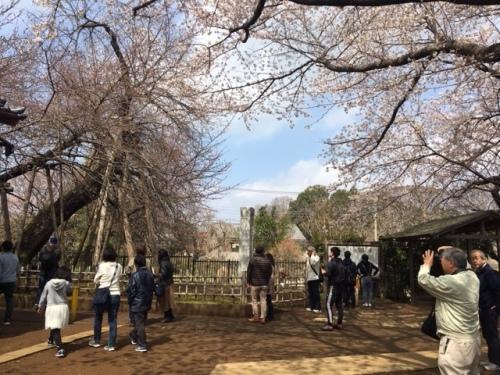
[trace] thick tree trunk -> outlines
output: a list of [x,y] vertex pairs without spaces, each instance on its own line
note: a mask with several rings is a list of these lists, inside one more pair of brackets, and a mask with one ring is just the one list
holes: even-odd
[[125,242],[128,258],[128,266],[133,266],[134,259],[135,253],[130,225],[128,218],[126,206],[125,202],[126,200],[126,191],[128,183],[129,174],[129,170],[127,164],[127,157],[125,157],[125,161],[123,165],[123,171],[122,182],[119,188],[117,193],[119,205],[119,213],[121,217],[121,221]]
[[[48,240],[53,230],[53,224],[50,219],[52,207],[49,203],[39,211],[37,215],[33,217],[22,233],[22,239],[19,247],[21,260],[26,263],[30,261],[39,251]],[[93,173],[87,175],[85,179],[79,183],[76,183],[73,189],[65,193],[63,199],[63,220],[66,221],[76,212],[97,198],[100,190],[102,181],[99,173]],[[53,203],[56,209],[61,209],[59,199]],[[61,218],[56,216],[57,224],[59,226]]]
[[16,255],[19,255],[20,246],[22,239],[24,228],[26,221],[28,211],[32,194],[35,179],[37,171],[34,169],[29,180],[29,184],[25,199],[23,206],[22,214],[20,224],[20,230],[17,241],[15,251]]

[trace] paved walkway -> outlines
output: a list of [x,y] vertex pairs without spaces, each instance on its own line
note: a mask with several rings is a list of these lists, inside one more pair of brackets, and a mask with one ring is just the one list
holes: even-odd
[[[31,346],[9,352],[0,355],[0,364],[19,359],[26,356],[49,349],[46,341],[42,343],[36,344]],[[71,343],[77,340],[88,338],[93,335],[93,330],[89,330],[81,332],[64,337],[64,343]],[[108,332],[109,328],[103,328],[102,333]],[[123,327],[123,325],[119,325],[118,328]]]
[[409,372],[426,369],[431,369],[436,367],[437,354],[436,351],[421,351],[417,352],[389,353],[383,353],[375,355],[362,355],[340,356],[333,357],[293,360],[264,361],[218,364],[210,375],[250,375],[268,373],[273,373],[283,375],[329,375],[333,373],[341,375],[357,375],[393,372]]

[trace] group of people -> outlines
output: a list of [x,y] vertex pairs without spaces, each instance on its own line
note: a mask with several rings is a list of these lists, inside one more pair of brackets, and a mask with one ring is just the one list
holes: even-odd
[[[356,283],[360,278],[362,287],[363,299],[363,306],[371,308],[373,299],[373,278],[379,271],[378,267],[369,261],[368,255],[364,254],[360,263],[356,265],[351,259],[351,254],[348,250],[344,254],[345,260],[340,260],[340,249],[336,247],[331,248],[331,254],[325,271],[321,266],[320,258],[317,254],[314,247],[310,246],[307,248],[306,275],[309,304],[308,311],[321,313],[320,285],[325,275],[327,280],[327,292],[326,307],[328,323],[323,329],[325,330],[342,329],[342,324],[344,307],[353,309],[356,305],[355,290]],[[264,324],[273,319],[273,312],[272,297],[274,290],[274,276],[276,272],[275,262],[271,254],[265,252],[264,246],[257,246],[247,268],[247,285],[250,289],[252,311],[252,315],[248,320],[252,322]],[[333,324],[333,305],[337,310],[337,322]]]
[[[469,258],[463,250],[450,246],[438,247],[437,258],[432,250],[426,250],[422,257],[423,262],[418,274],[418,284],[436,299],[434,308],[436,317],[437,335],[439,339],[438,366],[442,375],[461,374],[477,375],[481,364],[488,371],[500,371],[500,342],[498,334],[498,315],[500,311],[500,277],[489,265],[484,252],[477,249],[469,252]],[[488,347],[488,361],[480,363],[480,342],[479,327]],[[441,270],[436,275],[436,262]],[[467,268],[468,259],[473,269]]]
[[[498,334],[498,318],[500,311],[500,277],[488,264],[485,252],[473,249],[469,254],[455,247],[445,246],[438,249],[438,257],[430,249],[423,254],[423,263],[418,274],[418,284],[436,299],[434,307],[439,345],[438,366],[442,374],[479,374],[480,342],[479,327],[488,347],[488,361],[480,364],[488,370],[500,370],[500,340]],[[323,276],[326,280],[326,306],[327,324],[321,329],[328,331],[342,328],[344,308],[354,308],[356,304],[355,291],[357,283],[361,284],[363,306],[371,308],[373,301],[373,277],[380,271],[365,254],[357,265],[352,261],[350,252],[346,250],[342,261],[339,247],[331,247],[326,269],[321,268],[321,261],[314,248],[310,246],[307,250],[306,269],[307,288],[309,296],[309,311],[321,313],[320,288]],[[135,272],[129,274],[127,293],[130,322],[133,328],[128,335],[137,352],[147,352],[145,325],[155,293],[164,315],[163,323],[173,321],[171,293],[174,271],[167,250],[161,249],[158,256],[159,272],[156,276],[148,269],[144,252],[139,250],[134,258]],[[45,315],[45,328],[50,331],[47,345],[57,348],[56,357],[64,357],[66,353],[62,345],[61,332],[69,323],[68,297],[71,292],[71,273],[70,268],[58,265],[61,257],[55,237],[39,253],[40,270],[36,309]],[[94,278],[96,289],[94,300],[94,333],[89,343],[90,347],[100,348],[103,314],[108,314],[109,332],[105,351],[114,351],[117,347],[117,318],[120,305],[122,266],[116,261],[117,255],[113,249],[105,248]],[[273,257],[263,246],[257,246],[247,269],[247,285],[250,289],[252,310],[251,322],[264,324],[273,319],[274,311],[272,301],[276,269]],[[19,260],[15,254],[12,242],[4,241],[0,246],[0,293],[4,294],[6,307],[2,324],[10,325],[13,309],[13,295],[19,270]],[[336,323],[333,318],[334,307],[337,311]]]
[[[317,313],[321,313],[320,286],[324,278],[326,278],[326,302],[327,324],[322,328],[325,330],[342,329],[342,325],[344,308],[354,308],[356,305],[356,295],[357,283],[361,284],[363,307],[372,307],[373,301],[373,290],[374,286],[373,277],[379,272],[379,268],[369,261],[369,257],[366,253],[362,255],[362,259],[357,265],[352,261],[350,252],[345,250],[343,261],[340,257],[341,251],[337,246],[330,249],[329,259],[325,270],[321,265],[321,260],[314,247],[310,246],[307,248],[306,273],[309,306],[305,309]],[[335,306],[337,313],[337,322],[333,324],[333,306]]]
[[[130,272],[126,294],[128,302],[130,323],[133,327],[128,336],[138,353],[148,351],[145,328],[148,312],[151,308],[154,294],[156,295],[159,306],[164,314],[163,322],[171,322],[174,318],[172,307],[172,290],[174,269],[168,253],[165,249],[160,249],[158,258],[159,272],[156,276],[146,266],[145,251],[138,249],[134,260],[135,272]],[[40,313],[45,315],[45,329],[49,330],[48,346],[56,348],[56,357],[64,357],[66,353],[61,340],[61,330],[69,324],[69,314],[68,299],[72,291],[71,269],[60,265],[61,254],[55,237],[51,237],[48,243],[41,250],[39,256],[39,277],[35,308]],[[93,299],[94,315],[94,333],[88,345],[96,348],[101,347],[102,318],[107,312],[109,328],[107,343],[103,349],[107,351],[115,351],[117,347],[117,319],[121,296],[121,278],[124,268],[117,261],[117,253],[111,248],[106,248],[103,252],[102,259],[97,268],[94,281],[96,288]],[[19,260],[13,252],[13,243],[5,240],[1,245],[0,262],[0,293],[4,293],[6,306],[3,324],[10,325],[13,309],[13,295],[19,270]]]

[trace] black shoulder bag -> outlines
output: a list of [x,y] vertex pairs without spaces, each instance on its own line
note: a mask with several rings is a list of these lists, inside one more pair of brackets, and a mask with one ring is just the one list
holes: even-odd
[[108,303],[111,297],[110,292],[110,287],[113,282],[118,268],[118,264],[115,264],[115,270],[112,277],[110,282],[110,286],[101,288],[97,287],[94,295],[93,302],[94,305],[102,305]]
[[309,258],[309,264],[314,273],[319,277],[319,282],[322,283],[324,282],[324,276],[322,271],[321,270],[321,264],[320,266],[320,270],[319,274],[311,264]]
[[432,307],[432,308],[429,314],[426,319],[422,322],[421,328],[421,332],[434,339],[439,340],[440,338],[437,333],[437,326],[435,312],[435,307]]

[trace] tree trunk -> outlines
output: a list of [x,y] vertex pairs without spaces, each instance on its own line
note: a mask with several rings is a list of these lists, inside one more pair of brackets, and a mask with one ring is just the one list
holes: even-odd
[[17,239],[15,251],[16,255],[19,255],[20,245],[22,241],[23,232],[26,222],[27,214],[29,207],[30,202],[34,184],[35,177],[37,172],[36,169],[33,169],[29,182],[28,188],[23,206],[23,209],[20,224],[19,234]]
[[97,228],[97,238],[93,256],[93,262],[92,262],[94,266],[98,264],[102,253],[104,233],[105,229],[105,225],[107,218],[108,200],[108,196],[109,186],[107,183],[101,192],[100,206],[99,215],[99,222]]
[[126,197],[126,189],[128,184],[129,172],[127,164],[127,158],[126,156],[123,165],[123,171],[122,182],[118,190],[119,213],[121,218],[121,222],[125,240],[125,244],[127,252],[128,260],[128,266],[133,266],[134,259],[135,253],[132,236],[125,203]]
[[[51,215],[52,206],[48,204],[39,211],[37,215],[33,217],[22,233],[22,239],[19,246],[21,260],[26,263],[31,260],[48,240],[53,231],[53,225],[51,221],[46,219]],[[63,220],[67,221],[76,212],[97,198],[102,184],[102,176],[97,172],[87,174],[83,181],[76,183],[73,189],[64,194],[63,205]],[[58,199],[54,204],[55,208],[59,209],[60,202]],[[61,218],[55,218],[59,221]]]

